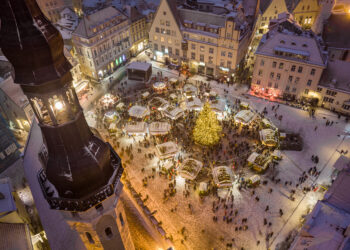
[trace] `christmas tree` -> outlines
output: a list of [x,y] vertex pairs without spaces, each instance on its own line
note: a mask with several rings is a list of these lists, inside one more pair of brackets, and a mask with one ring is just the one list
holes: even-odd
[[212,146],[216,144],[220,141],[220,137],[222,129],[217,119],[215,112],[211,110],[209,103],[206,103],[203,108],[198,117],[193,131],[193,137],[195,142],[202,145],[208,146]]

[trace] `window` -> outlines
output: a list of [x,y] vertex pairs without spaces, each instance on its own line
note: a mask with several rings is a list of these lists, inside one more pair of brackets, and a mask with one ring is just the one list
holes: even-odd
[[349,110],[350,109],[350,105],[343,104],[342,107],[342,109],[347,110]]
[[323,89],[321,87],[317,87],[317,92],[322,92]]
[[224,67],[225,61],[221,59],[220,62],[220,66],[223,67]]
[[200,46],[200,52],[204,52],[205,48],[204,50],[204,46]]
[[214,53],[214,48],[209,48],[209,53],[212,54]]
[[167,33],[166,32],[164,28],[161,28],[161,33],[163,34]]
[[208,62],[209,64],[213,64],[213,57],[211,56],[209,56],[209,61]]
[[191,59],[195,60],[195,53],[192,52],[191,55]]
[[85,234],[90,244],[94,244],[95,243],[90,233],[89,232],[85,232]]
[[200,61],[203,62],[204,62],[204,55],[202,54],[200,54]]
[[295,80],[295,84],[298,84],[300,80],[300,77],[296,77]]
[[103,206],[101,202],[100,204],[96,205],[95,208],[96,210],[101,212],[102,210],[103,212]]
[[288,78],[288,81],[291,83],[293,79],[293,76],[290,75]]
[[168,28],[166,31],[167,36],[168,35],[170,35],[170,30]]
[[175,49],[175,52],[176,56],[179,56],[179,49]]
[[327,95],[336,96],[337,92],[336,91],[328,90],[326,92]]
[[161,42],[164,42],[164,37],[161,37]]
[[263,74],[263,70],[259,70],[258,73],[259,77],[260,76]]
[[276,78],[278,80],[280,80],[281,74],[279,73],[277,73]]
[[160,31],[159,27],[156,27],[155,29],[156,33],[160,33]]
[[259,85],[261,84],[261,80],[257,80],[256,84]]
[[274,89],[275,87],[277,90],[278,86],[278,83],[275,83],[274,85]]
[[290,89],[290,86],[287,85],[285,89],[287,91],[291,90]]
[[164,10],[163,15],[166,15],[166,11],[165,12]]
[[295,72],[296,68],[296,65],[292,65],[291,70],[293,72]]
[[311,70],[310,74],[313,75],[315,75],[316,70],[315,69],[311,69]]
[[273,79],[274,77],[274,72],[271,72],[270,74],[270,78]]
[[298,73],[302,73],[303,69],[302,65],[301,67],[300,65],[298,68]]
[[222,51],[221,54],[221,56],[226,56],[226,52],[224,51]]
[[312,80],[308,80],[307,85],[307,86],[311,86],[312,82]]
[[191,47],[193,50],[196,49],[196,45],[192,43],[191,46]]
[[170,27],[168,26],[170,26],[170,21],[166,21],[166,26]]
[[325,97],[324,96],[323,101],[326,102],[333,103],[334,101],[334,99],[333,98]]
[[285,41],[284,40],[280,40],[281,45],[282,44],[285,44]]
[[154,50],[158,50],[158,44],[154,43],[153,48],[154,46]]
[[[263,58],[260,62],[260,66],[264,66],[264,61]],[[232,58],[232,54],[231,52],[231,56]],[[229,52],[229,54],[230,54],[230,53]]]
[[230,69],[232,65],[232,62],[231,61],[227,61],[227,68],[229,68]]
[[106,237],[107,236],[110,240],[113,236],[113,235],[112,231],[110,227],[107,227],[105,230]]
[[172,55],[172,47],[168,47],[168,54],[171,55]]
[[228,52],[228,57],[231,58],[232,58],[232,52]]
[[294,92],[296,92],[296,88],[294,87],[292,90],[292,92],[296,93]]
[[124,221],[123,217],[121,213],[119,213],[119,218],[122,226],[124,226]]
[[268,87],[272,87],[272,82],[268,82]]
[[165,46],[163,45],[161,45],[161,50],[164,54],[165,50]]
[[277,62],[274,61],[272,64],[272,67],[275,68],[276,68]]
[[309,89],[305,89],[304,91],[305,92],[303,93],[307,95],[309,93]]
[[284,63],[280,63],[279,65],[279,69],[283,69],[284,65]]

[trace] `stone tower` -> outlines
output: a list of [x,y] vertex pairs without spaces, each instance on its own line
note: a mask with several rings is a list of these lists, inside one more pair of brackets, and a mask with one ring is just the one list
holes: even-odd
[[37,175],[41,190],[51,209],[59,210],[72,229],[78,232],[87,249],[134,249],[130,235],[123,207],[119,199],[123,186],[120,180],[123,170],[120,158],[111,146],[92,132],[88,126],[74,89],[72,85],[71,66],[63,54],[63,41],[59,32],[45,17],[38,6],[35,0],[0,0],[1,36],[0,45],[3,52],[13,66],[15,83],[19,84],[30,102],[45,141],[45,147],[40,154],[42,168]]
[[323,30],[323,26],[330,16],[336,0],[320,0],[318,4],[322,7],[321,8],[320,12],[315,21],[312,27],[312,29],[315,33],[316,34],[321,34]]

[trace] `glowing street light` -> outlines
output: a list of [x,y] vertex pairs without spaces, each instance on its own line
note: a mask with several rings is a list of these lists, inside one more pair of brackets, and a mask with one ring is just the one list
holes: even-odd
[[56,110],[62,110],[63,108],[63,103],[60,101],[56,101],[54,105]]

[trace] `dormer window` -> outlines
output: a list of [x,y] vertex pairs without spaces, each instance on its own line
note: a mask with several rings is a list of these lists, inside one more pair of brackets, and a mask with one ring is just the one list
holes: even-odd
[[307,44],[303,44],[302,47],[308,47],[308,45]]
[[294,42],[292,42],[291,45],[296,46],[296,43]]
[[280,41],[281,44],[285,44],[285,41],[283,40]]

